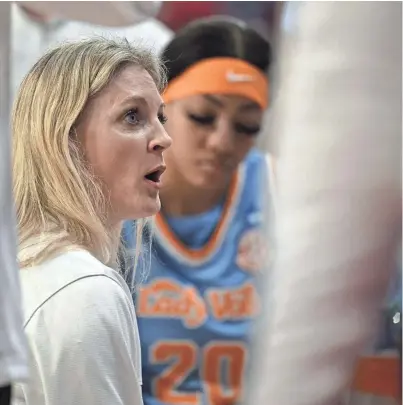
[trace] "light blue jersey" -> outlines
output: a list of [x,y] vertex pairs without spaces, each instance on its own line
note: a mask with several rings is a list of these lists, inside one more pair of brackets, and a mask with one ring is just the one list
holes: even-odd
[[272,171],[268,170],[270,159],[254,149],[240,166],[225,201],[211,210],[199,215],[177,218],[165,218],[161,215],[157,215],[150,274],[137,293],[135,305],[138,317],[142,349],[143,389],[145,405],[176,404],[214,405],[233,404],[242,399],[244,372],[249,358],[248,339],[252,320],[259,311],[259,302],[255,287],[256,274],[260,269],[264,254],[268,253],[267,246],[262,243],[261,235],[263,190],[273,184]]

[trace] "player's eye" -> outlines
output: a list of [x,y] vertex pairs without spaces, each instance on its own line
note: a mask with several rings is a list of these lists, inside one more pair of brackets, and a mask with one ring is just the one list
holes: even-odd
[[246,125],[239,123],[235,123],[234,125],[235,129],[238,133],[243,134],[247,136],[251,136],[252,137],[257,135],[260,131],[260,126],[252,126]]
[[197,124],[202,126],[206,126],[213,125],[216,119],[217,118],[213,115],[199,115],[191,113],[188,113],[188,116],[190,120],[191,120]]

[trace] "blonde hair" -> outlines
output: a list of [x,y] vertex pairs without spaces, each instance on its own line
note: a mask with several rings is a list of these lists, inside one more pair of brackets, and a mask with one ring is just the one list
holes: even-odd
[[[116,40],[101,38],[94,38],[64,44],[48,52],[34,65],[21,84],[12,112],[13,154],[13,189],[16,206],[19,240],[19,260],[22,267],[37,265],[50,257],[69,249],[79,247],[88,250],[104,264],[116,264],[119,235],[113,234],[106,224],[107,197],[102,194],[100,182],[91,173],[85,160],[74,130],[75,123],[85,108],[89,99],[104,89],[118,71],[129,64],[141,65],[151,76],[160,92],[164,89],[166,81],[164,69],[157,56],[148,50],[130,45],[126,40]],[[137,259],[141,246],[141,233],[143,227],[140,220],[136,227],[137,237]]]

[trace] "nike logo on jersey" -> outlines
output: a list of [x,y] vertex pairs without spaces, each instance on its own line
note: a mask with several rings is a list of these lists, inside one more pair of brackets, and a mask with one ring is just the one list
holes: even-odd
[[251,82],[254,81],[254,77],[250,75],[246,74],[239,74],[235,73],[232,71],[228,71],[226,74],[226,78],[228,82],[233,83],[247,82]]

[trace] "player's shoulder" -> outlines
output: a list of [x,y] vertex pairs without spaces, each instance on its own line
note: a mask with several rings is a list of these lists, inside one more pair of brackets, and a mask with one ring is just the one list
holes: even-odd
[[266,153],[263,152],[257,148],[254,147],[249,151],[244,160],[244,164],[248,166],[254,167],[258,167],[260,165],[264,164],[266,157]]

